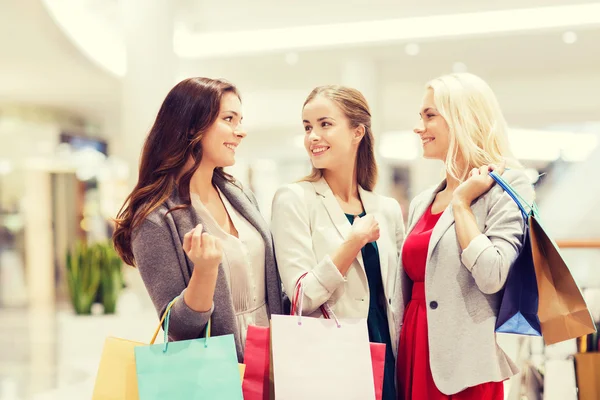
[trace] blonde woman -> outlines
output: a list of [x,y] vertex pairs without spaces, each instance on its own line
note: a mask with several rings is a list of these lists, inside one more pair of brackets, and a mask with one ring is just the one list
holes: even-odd
[[304,289],[303,314],[321,317],[320,307],[326,303],[339,318],[366,318],[371,341],[387,344],[383,399],[390,400],[396,398],[394,367],[396,346],[398,339],[396,310],[392,307],[397,279],[399,250],[404,236],[404,228],[400,206],[395,200],[372,192],[377,178],[370,110],[364,96],[355,89],[337,86],[327,86],[314,89],[305,102],[302,113],[305,131],[304,144],[313,166],[313,173],[300,182],[287,185],[278,190],[273,201],[272,226],[276,256],[282,281],[287,293],[291,294],[296,283],[301,277]]
[[411,202],[408,219],[408,235],[402,248],[398,309],[404,311],[399,349],[398,368],[399,399],[430,400],[503,399],[503,381],[518,372],[515,365],[497,344],[494,328],[501,295],[511,264],[515,261],[522,246],[525,223],[516,204],[487,174],[493,168],[529,201],[534,195],[531,184],[510,152],[507,137],[507,126],[495,96],[489,86],[480,78],[471,74],[452,74],[435,79],[427,84],[420,115],[421,119],[414,131],[422,139],[424,158],[437,159],[445,162],[446,178],[435,188],[420,194]]

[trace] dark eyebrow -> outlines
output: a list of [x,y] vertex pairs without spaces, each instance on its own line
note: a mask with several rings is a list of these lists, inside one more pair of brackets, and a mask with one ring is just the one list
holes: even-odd
[[[318,119],[317,122],[320,122],[327,119],[331,119],[331,120],[335,121],[335,119],[331,117],[322,117]],[[309,123],[311,122],[307,120],[303,120],[303,123]]]
[[423,114],[425,114],[429,111],[437,112],[437,110],[432,107],[430,107],[426,108],[423,112]]
[[[231,113],[235,115],[236,117],[240,117],[239,113],[235,112],[237,111],[230,110],[226,110],[228,111],[224,111],[221,113]],[[243,119],[243,117],[241,117],[240,120],[241,122]]]

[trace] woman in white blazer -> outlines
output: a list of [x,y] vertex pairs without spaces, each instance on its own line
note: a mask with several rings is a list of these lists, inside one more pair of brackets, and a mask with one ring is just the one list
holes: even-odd
[[313,166],[313,173],[298,183],[289,184],[279,189],[274,197],[272,213],[272,230],[278,266],[285,290],[291,297],[297,281],[303,276],[303,314],[317,317],[321,316],[320,306],[327,304],[339,318],[367,318],[371,342],[387,343],[386,371],[384,382],[384,399],[395,399],[394,364],[398,336],[396,311],[393,307],[397,280],[399,252],[404,235],[402,212],[397,200],[372,193],[377,178],[370,110],[364,97],[358,90],[337,86],[327,86],[314,89],[305,102],[302,115],[305,132],[304,144]]
[[[435,79],[428,83],[420,112],[421,120],[415,131],[422,140],[424,157],[445,161],[446,179],[436,187],[419,195],[411,202],[408,220],[408,235],[404,243],[401,258],[402,269],[396,307],[404,312],[397,367],[400,399],[458,400],[477,399],[503,400],[503,382],[517,372],[517,368],[497,344],[494,328],[501,295],[510,268],[522,248],[524,233],[524,221],[516,204],[487,174],[494,168],[528,201],[534,200],[532,186],[509,150],[506,123],[493,92],[483,80],[471,74],[452,74]],[[511,168],[505,172],[506,162]]]

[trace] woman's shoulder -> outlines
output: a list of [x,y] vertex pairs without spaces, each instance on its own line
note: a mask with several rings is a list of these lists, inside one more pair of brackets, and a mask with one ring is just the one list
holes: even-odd
[[314,195],[315,194],[315,190],[311,182],[305,181],[297,182],[286,184],[278,188],[275,194],[274,201],[305,201],[311,194]]
[[442,183],[438,183],[427,188],[427,189],[423,190],[419,193],[411,200],[410,205],[411,208],[424,202],[430,202],[436,192],[440,191]]
[[169,209],[167,204],[161,204],[149,213],[144,219],[140,221],[139,225],[133,230],[132,235],[133,238],[137,237],[140,233],[148,234],[149,232],[153,232],[158,233],[162,231],[166,231],[169,225],[167,221],[169,217]]
[[[521,169],[511,169],[504,170],[504,172],[501,176],[503,179],[517,194],[531,204],[535,199],[535,192],[529,176]],[[504,195],[505,191],[499,184],[495,184],[489,192],[489,197],[491,197],[493,202]]]

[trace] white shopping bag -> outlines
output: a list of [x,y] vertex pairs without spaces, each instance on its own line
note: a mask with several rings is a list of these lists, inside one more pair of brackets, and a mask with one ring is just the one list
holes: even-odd
[[546,372],[544,378],[544,400],[577,400],[578,398],[574,362],[571,358],[567,360],[548,360],[545,365]]
[[[375,400],[374,382],[369,339],[366,319],[345,319],[339,320],[333,315],[334,319],[302,317],[302,289],[300,283],[298,287],[300,300],[297,315],[290,316],[280,315],[273,315],[271,321],[271,342],[275,396],[276,400],[328,400],[333,399],[356,400]],[[329,315],[333,313],[328,309]]]

